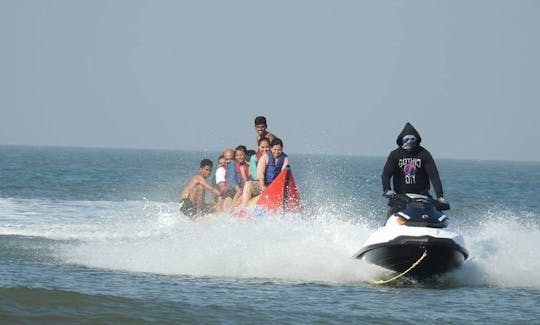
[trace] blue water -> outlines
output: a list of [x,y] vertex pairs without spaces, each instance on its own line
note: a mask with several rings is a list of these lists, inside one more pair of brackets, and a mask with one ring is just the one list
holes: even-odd
[[246,220],[224,217],[193,222],[177,211],[178,194],[196,171],[201,158],[217,159],[218,153],[141,150],[13,147],[0,145],[0,324],[36,323],[40,324],[79,323],[330,323],[416,324],[420,322],[439,323],[540,323],[540,219],[539,214],[540,162],[516,162],[437,160],[446,194],[453,208],[447,213],[464,237],[471,256],[461,269],[426,283],[400,282],[385,286],[374,285],[372,281],[389,277],[388,272],[352,257],[371,233],[384,222],[385,202],[381,196],[380,175],[385,158],[305,155],[290,155],[294,175],[307,208],[301,215]]

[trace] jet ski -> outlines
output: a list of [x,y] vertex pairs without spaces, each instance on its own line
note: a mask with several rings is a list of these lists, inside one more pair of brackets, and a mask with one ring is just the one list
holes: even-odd
[[364,246],[353,257],[363,259],[371,263],[396,272],[416,280],[421,280],[435,275],[442,274],[460,267],[469,255],[464,243],[463,237],[452,228],[446,215],[441,212],[450,208],[448,204],[442,204],[428,196],[407,193],[402,195],[394,195],[389,202],[390,206],[399,207],[399,211],[391,215],[384,226],[380,228],[367,239]]

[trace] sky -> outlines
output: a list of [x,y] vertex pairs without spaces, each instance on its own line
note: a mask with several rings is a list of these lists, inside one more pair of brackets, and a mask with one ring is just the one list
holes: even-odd
[[540,1],[385,1],[329,1],[307,0],[281,1],[240,1],[42,0],[0,0],[0,145],[18,145],[139,148],[218,151],[241,144],[256,148],[253,119],[260,114],[267,117],[269,130],[284,140],[284,152],[336,155],[385,156],[396,147],[395,139],[407,121],[412,123],[423,137],[422,144],[437,158],[488,160],[540,161],[539,139],[540,105]]

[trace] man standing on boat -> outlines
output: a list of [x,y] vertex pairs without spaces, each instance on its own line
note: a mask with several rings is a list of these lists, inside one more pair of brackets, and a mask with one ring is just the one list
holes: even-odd
[[[408,121],[398,136],[396,142],[398,147],[389,154],[381,176],[384,196],[390,198],[396,194],[413,193],[429,196],[430,182],[432,183],[438,202],[442,204],[448,204],[448,201],[444,198],[442,185],[436,165],[429,151],[420,145],[422,138],[415,128]],[[391,177],[393,181],[393,191],[390,185]],[[392,207],[388,214],[394,213]]]

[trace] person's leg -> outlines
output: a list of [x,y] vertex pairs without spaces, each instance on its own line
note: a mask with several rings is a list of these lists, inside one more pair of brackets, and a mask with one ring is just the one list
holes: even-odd
[[250,181],[245,184],[242,194],[242,197],[241,206],[246,206],[251,198],[254,196],[259,195],[261,192],[261,187],[259,182],[257,181]]
[[180,210],[185,216],[190,217],[194,217],[196,213],[196,209],[191,200],[189,199],[191,198],[185,198],[180,201]]
[[245,207],[246,206],[248,201],[251,196],[252,190],[252,185],[253,181],[248,181],[244,186],[242,193],[240,206],[243,207]]
[[219,213],[223,212],[223,207],[224,199],[220,196],[217,201],[216,203],[216,207],[215,212],[218,213]]
[[241,202],[242,196],[243,191],[239,191],[241,192],[236,192],[232,202],[232,206],[235,207],[239,206]]
[[197,216],[199,216],[203,214],[205,210],[205,203],[204,190],[205,190],[203,186],[199,184],[195,186],[190,195],[190,197],[195,207],[197,212]]
[[222,208],[222,212],[230,212],[232,205],[232,198],[228,196],[223,200]]
[[206,215],[211,214],[216,212],[216,203],[206,203],[205,201],[204,206],[203,214]]

